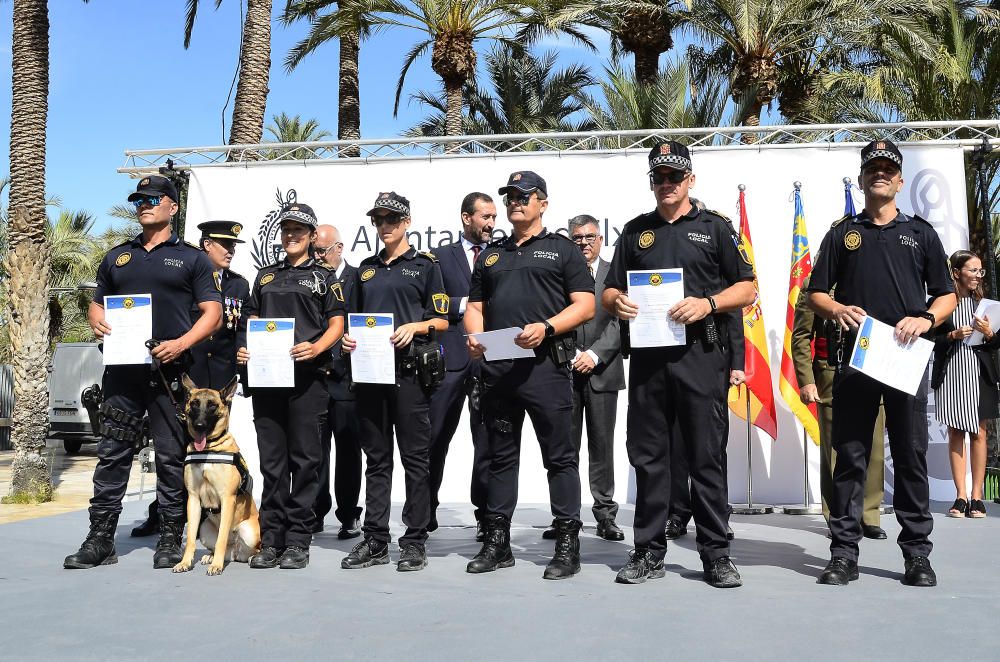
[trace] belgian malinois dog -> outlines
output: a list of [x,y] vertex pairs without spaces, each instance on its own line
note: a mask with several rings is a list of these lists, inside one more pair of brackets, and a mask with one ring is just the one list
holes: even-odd
[[[199,389],[186,374],[181,377],[186,393],[185,413],[187,430],[192,441],[188,444],[184,472],[184,481],[187,492],[187,540],[182,560],[173,567],[173,572],[184,572],[193,569],[197,538],[211,553],[201,557],[201,564],[208,565],[207,575],[217,575],[223,573],[226,561],[248,562],[250,556],[259,551],[261,538],[258,511],[249,489],[240,490],[241,484],[246,485],[244,475],[238,467],[242,461],[237,443],[228,430],[231,404],[238,382],[236,377],[221,392],[208,388]],[[207,517],[202,521],[202,510],[208,511]]]

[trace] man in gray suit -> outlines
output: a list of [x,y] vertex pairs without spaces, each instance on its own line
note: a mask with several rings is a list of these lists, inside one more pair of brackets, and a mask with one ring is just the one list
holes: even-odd
[[[573,433],[578,452],[581,447],[584,420],[587,428],[590,489],[594,501],[593,513],[597,521],[597,535],[607,540],[619,541],[624,539],[624,534],[615,521],[619,505],[614,501],[614,438],[618,393],[625,388],[619,321],[599,306],[595,317],[576,329],[577,356],[573,364],[574,411],[573,416]],[[580,215],[570,220],[568,226],[569,236],[580,248],[595,279],[595,294],[599,301],[602,294],[609,263],[599,258],[603,240],[597,219],[588,215]]]

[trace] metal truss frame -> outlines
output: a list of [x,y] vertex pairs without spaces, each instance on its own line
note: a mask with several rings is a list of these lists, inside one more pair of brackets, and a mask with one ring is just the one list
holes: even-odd
[[[170,163],[175,170],[187,170],[193,167],[252,167],[256,165],[307,165],[318,163],[352,164],[394,160],[426,160],[490,156],[557,155],[580,153],[611,153],[646,149],[654,140],[673,139],[691,146],[694,150],[760,150],[804,147],[854,148],[876,139],[888,139],[900,144],[914,143],[960,145],[968,151],[986,141],[1000,147],[1000,120],[970,120],[893,123],[790,125],[722,127],[654,130],[431,137],[250,144],[125,151],[125,164],[117,172],[137,177],[156,172]],[[345,156],[353,152],[361,156]]]

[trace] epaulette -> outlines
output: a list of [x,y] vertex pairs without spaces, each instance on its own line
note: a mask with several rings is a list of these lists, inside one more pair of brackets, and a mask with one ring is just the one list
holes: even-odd
[[433,262],[435,263],[439,262],[438,258],[431,252],[418,252],[418,254],[425,257],[429,259]]
[[334,267],[324,262],[317,262],[318,266],[325,269],[329,271],[335,272],[336,270]]
[[[573,240],[566,234],[564,234],[560,232],[551,232],[550,235],[556,236],[571,242],[573,244]],[[575,247],[575,242],[574,245]]]
[[932,228],[933,228],[933,225],[928,221],[920,216],[916,215],[912,215],[911,218],[912,218],[916,221],[924,224]]
[[708,209],[703,210],[708,213],[719,217],[728,224],[732,227],[732,222],[729,217],[722,213],[714,210]]
[[853,216],[848,214],[846,214],[831,224],[831,229],[837,227],[839,224],[848,219],[853,218]]
[[187,246],[196,250],[201,250],[201,248],[185,240],[182,240],[182,243]]
[[247,280],[245,277],[238,273],[230,269],[226,269],[230,277],[235,278],[244,279],[242,280]]

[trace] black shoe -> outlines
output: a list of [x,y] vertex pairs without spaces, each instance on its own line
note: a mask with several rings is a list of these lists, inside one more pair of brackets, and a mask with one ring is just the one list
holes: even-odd
[[903,582],[906,585],[918,587],[932,587],[937,585],[936,575],[927,557],[925,556],[915,556],[905,559],[905,572]]
[[184,526],[184,520],[180,517],[170,518],[162,514],[159,518],[159,538],[153,558],[153,569],[171,569],[182,560],[181,540]]
[[620,541],[624,540],[624,533],[617,525],[614,518],[606,518],[598,522],[596,534],[600,538],[611,541]]
[[370,567],[376,565],[381,565],[388,564],[390,560],[389,552],[387,543],[366,538],[353,547],[349,555],[342,559],[341,566],[344,569],[358,569]]
[[552,524],[547,528],[543,531],[542,538],[545,540],[555,540],[558,536],[556,528],[556,520],[553,520]]
[[279,563],[281,562],[284,549],[271,546],[264,546],[261,551],[250,557],[249,563],[249,567],[255,569],[266,569],[278,567]]
[[361,535],[362,531],[360,525],[359,520],[356,518],[348,522],[342,522],[341,526],[336,537],[341,540],[353,539]]
[[887,534],[881,527],[874,525],[868,525],[862,524],[862,531],[865,538],[877,540],[883,540],[887,539]]
[[307,567],[309,562],[309,549],[297,546],[290,546],[285,549],[280,558],[280,569],[302,569]]
[[629,553],[629,559],[625,566],[617,573],[615,581],[619,583],[630,584],[638,584],[643,583],[648,579],[657,579],[665,576],[664,562],[662,558],[656,558],[649,550],[635,549]]
[[734,540],[735,536],[734,532],[730,525],[727,522],[726,527],[726,539],[730,541]]
[[719,588],[730,588],[741,587],[743,584],[739,573],[729,556],[724,556],[711,561],[703,561],[703,575],[704,581],[714,587]]
[[314,535],[319,534],[323,532],[325,528],[324,522],[320,519],[316,518],[311,528],[311,533]]
[[481,543],[485,541],[485,537],[486,533],[485,527],[482,521],[477,521],[476,528],[475,541]]
[[547,566],[543,574],[543,579],[563,579],[571,577],[580,571],[580,551],[579,532],[582,526],[581,522],[577,520],[561,520],[556,520],[557,537],[553,557]]
[[427,560],[425,546],[417,543],[410,543],[402,546],[400,550],[400,557],[397,566],[397,571],[401,572],[416,571],[424,569],[427,565]]
[[149,506],[147,519],[142,522],[131,530],[130,537],[145,537],[150,536],[157,532],[159,524],[158,509],[158,501],[154,500]]
[[64,561],[64,569],[87,569],[102,565],[114,564],[118,562],[114,542],[114,538],[119,514],[92,514],[90,516],[90,529],[87,536],[76,553],[66,557]]
[[665,530],[665,537],[669,540],[674,540],[688,533],[687,527],[678,520],[674,518],[669,518]]
[[485,536],[482,548],[467,565],[467,572],[475,574],[495,571],[500,568],[508,568],[516,564],[510,546],[510,522],[504,515],[492,515],[484,517]]
[[843,557],[833,556],[817,580],[817,584],[834,585],[842,586],[847,585],[850,581],[854,581],[859,578],[859,574],[857,562]]

